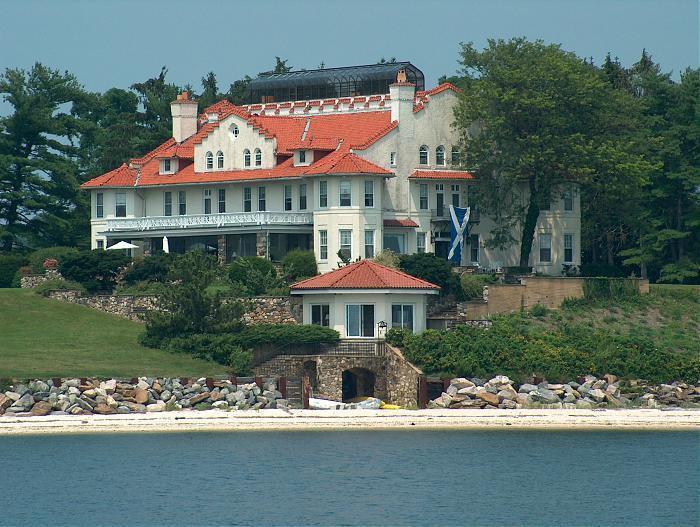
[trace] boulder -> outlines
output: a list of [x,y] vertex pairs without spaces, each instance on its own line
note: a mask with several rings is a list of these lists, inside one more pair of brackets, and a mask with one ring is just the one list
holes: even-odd
[[207,400],[210,396],[211,395],[207,392],[197,394],[189,399],[189,403],[193,406],[201,402],[203,402]]
[[30,393],[26,393],[20,397],[13,405],[14,407],[18,407],[23,409],[23,411],[29,411],[35,403],[34,397]]
[[445,392],[449,395],[453,396],[457,394],[459,390],[460,389],[456,386],[452,384],[450,384]]
[[144,404],[148,402],[149,398],[149,392],[145,389],[141,388],[137,388],[134,392],[134,399],[137,403],[142,404]]
[[560,402],[559,397],[552,391],[545,388],[539,388],[529,393],[531,397],[532,397],[533,401],[545,404],[555,404]]
[[31,414],[35,416],[44,416],[49,414],[52,410],[52,406],[49,402],[45,401],[40,401],[33,405],[31,410]]
[[493,406],[497,406],[499,403],[499,397],[497,394],[491,393],[487,391],[483,391],[476,394],[476,398],[480,399]]
[[465,378],[455,378],[450,381],[450,385],[456,387],[458,391],[459,390],[463,388],[472,387],[476,385],[471,381]]
[[113,394],[116,390],[117,384],[116,380],[112,379],[105,381],[100,384],[100,388],[104,390],[107,394]]
[[499,406],[506,409],[516,409],[518,405],[517,404],[514,400],[504,399]]
[[499,391],[497,395],[500,401],[507,400],[514,401],[517,395],[517,393],[512,386],[508,385],[506,387]]
[[99,403],[94,407],[93,411],[94,413],[99,414],[105,415],[112,414],[116,413],[116,409],[104,403]]
[[472,397],[474,396],[481,391],[484,391],[483,388],[475,386],[468,386],[463,388],[459,389],[457,393],[461,395],[466,395]]
[[224,400],[218,400],[212,404],[212,407],[216,409],[225,410],[229,408],[229,407],[228,403]]
[[538,387],[532,384],[526,383],[520,386],[518,390],[519,393],[524,393],[528,394],[533,391],[537,391]]
[[588,396],[594,400],[594,401],[599,402],[599,403],[604,401],[606,397],[606,395],[604,391],[598,388],[594,389],[593,389],[588,392]]
[[145,405],[131,402],[126,402],[126,401],[121,404],[122,407],[126,407],[129,411],[137,413],[142,413],[146,411],[146,409]]
[[10,407],[13,403],[13,401],[11,398],[4,394],[0,394],[0,413],[2,413],[5,409]]
[[609,384],[611,384],[615,383],[618,379],[618,377],[614,375],[610,374],[604,374],[602,378]]
[[147,405],[146,408],[146,412],[162,412],[166,410],[166,403],[163,401],[158,400],[156,403]]
[[518,393],[516,396],[515,401],[518,405],[525,406],[530,405],[533,401],[531,396],[527,393]]

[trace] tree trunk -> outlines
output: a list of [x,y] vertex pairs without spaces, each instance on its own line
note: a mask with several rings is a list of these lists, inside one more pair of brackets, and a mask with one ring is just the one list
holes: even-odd
[[519,265],[522,267],[528,267],[534,236],[536,226],[539,215],[539,198],[534,178],[529,178],[529,201],[521,238],[521,246],[520,261]]
[[610,230],[606,234],[606,239],[607,261],[607,265],[614,265],[613,234]]

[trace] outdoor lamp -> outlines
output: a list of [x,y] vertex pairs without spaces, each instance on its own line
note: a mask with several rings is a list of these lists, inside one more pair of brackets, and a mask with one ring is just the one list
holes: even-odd
[[379,337],[383,337],[386,333],[387,323],[383,320],[378,323],[379,332]]

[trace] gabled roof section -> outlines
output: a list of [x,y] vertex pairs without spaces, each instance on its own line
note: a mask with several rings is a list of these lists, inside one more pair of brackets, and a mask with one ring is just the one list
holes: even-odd
[[137,180],[137,170],[129,168],[125,163],[117,168],[109,172],[94,178],[81,185],[81,188],[117,187],[134,186]]
[[467,171],[457,170],[424,170],[416,169],[410,174],[409,179],[439,179],[462,180],[476,179],[474,175]]
[[371,260],[362,260],[336,270],[295,283],[291,287],[292,291],[328,289],[421,289],[427,292],[440,290],[439,286],[397,270],[379,264]]
[[451,83],[445,82],[430,90],[424,91],[418,91],[415,96],[414,113],[416,113],[424,109],[426,104],[430,102],[431,97],[443,92],[450,90],[457,94],[461,94],[462,90]]
[[390,176],[394,173],[376,165],[348,151],[338,151],[330,154],[308,167],[305,174],[312,175],[325,174],[348,175],[355,175],[360,174]]
[[419,226],[415,221],[407,218],[403,219],[383,219],[383,227],[396,228],[415,228]]

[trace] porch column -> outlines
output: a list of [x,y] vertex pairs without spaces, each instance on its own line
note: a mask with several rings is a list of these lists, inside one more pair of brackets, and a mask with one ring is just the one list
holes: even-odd
[[268,233],[265,231],[258,231],[256,234],[256,246],[257,256],[259,257],[268,258]]
[[226,256],[227,252],[226,243],[226,235],[219,235],[218,237],[217,252],[217,256],[219,264],[226,264]]

